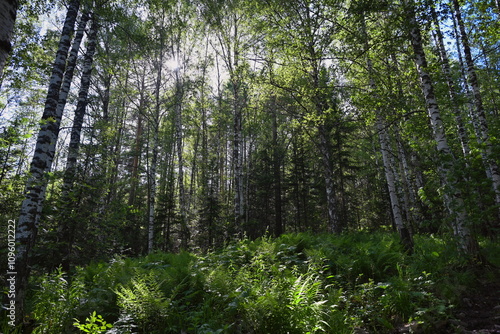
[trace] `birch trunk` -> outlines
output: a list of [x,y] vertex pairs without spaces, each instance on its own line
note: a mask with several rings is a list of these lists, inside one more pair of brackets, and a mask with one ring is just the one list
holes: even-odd
[[81,136],[81,132],[88,102],[88,96],[91,80],[93,57],[96,49],[97,41],[97,34],[98,24],[96,19],[94,18],[88,37],[87,48],[84,60],[82,72],[80,88],[77,105],[74,116],[72,129],[70,138],[69,149],[67,159],[63,185],[63,196],[67,196],[73,185],[76,171],[76,167],[80,144]]
[[158,139],[159,141],[158,128],[154,129],[153,128],[152,153],[151,163],[148,175],[149,190],[148,199],[149,208],[148,217],[148,253],[152,253],[154,250],[155,216],[156,194],[156,176],[158,153]]
[[454,11],[460,33],[467,67],[467,77],[469,84],[472,88],[474,105],[475,105],[475,115],[479,121],[480,137],[478,137],[479,142],[484,148],[485,152],[486,164],[490,171],[490,175],[495,195],[495,201],[497,206],[500,206],[500,171],[493,153],[492,144],[490,140],[488,125],[482,99],[479,82],[476,71],[464,23],[462,19],[460,6],[457,0],[453,0]]
[[421,34],[419,26],[417,22],[412,1],[408,4],[408,21],[410,25],[410,35],[411,43],[414,53],[416,67],[420,78],[422,92],[424,96],[427,108],[434,139],[435,140],[440,160],[440,166],[438,166],[441,181],[444,187],[444,202],[446,207],[453,219],[452,226],[460,251],[465,254],[473,257],[478,255],[478,245],[468,225],[467,213],[465,207],[461,191],[458,187],[458,182],[457,177],[453,171],[454,159],[446,138],[440,111],[434,91],[433,83],[428,72],[427,61],[423,47]]
[[131,174],[131,182],[128,203],[129,206],[134,206],[136,201],[136,191],[138,186],[139,180],[139,169],[141,153],[143,128],[142,121],[142,102],[140,102],[139,110],[135,134],[135,140],[134,144],[133,155],[131,163],[132,167]]
[[[0,79],[3,75],[3,70],[7,59],[12,49],[11,41],[19,3],[18,0],[1,0],[0,3]],[[0,85],[1,87],[1,80]]]
[[329,228],[332,233],[340,233],[342,229],[337,211],[337,202],[335,196],[335,189],[333,167],[331,155],[331,146],[329,141],[327,128],[325,124],[320,124],[318,127],[318,133],[320,141],[319,145],[322,157],[323,165],[323,171],[325,183],[326,197],[327,201],[328,221]]
[[148,177],[149,192],[148,195],[148,206],[149,210],[148,217],[148,241],[147,248],[149,253],[153,252],[155,246],[154,242],[155,234],[155,219],[156,213],[155,209],[156,205],[157,180],[156,178],[157,170],[158,152],[159,140],[160,118],[161,108],[160,93],[162,81],[162,73],[164,56],[163,43],[163,35],[161,35],[159,55],[155,65],[157,69],[155,87],[155,102],[153,114],[150,120],[150,126],[152,126],[153,133],[152,148],[152,154]]
[[187,206],[186,193],[184,181],[184,168],[183,145],[182,116],[182,107],[181,103],[183,94],[181,80],[177,69],[175,74],[176,78],[176,88],[175,117],[175,124],[176,140],[178,164],[178,181],[179,201],[180,215],[181,221],[180,225],[181,231],[181,248],[187,249],[189,236],[187,225],[187,213],[188,209]]
[[468,142],[469,140],[463,121],[457,94],[457,88],[452,78],[450,64],[444,42],[444,38],[441,30],[436,12],[433,5],[430,5],[431,15],[434,23],[436,44],[439,51],[439,55],[443,72],[447,83],[449,97],[452,104],[452,108],[456,123],[458,135],[459,137],[464,157],[469,156],[470,150]]
[[235,16],[233,21],[234,35],[235,40],[233,48],[233,56],[231,70],[231,79],[233,86],[233,142],[233,155],[234,181],[235,190],[234,201],[235,225],[235,230],[236,234],[241,235],[243,226],[245,208],[244,207],[244,190],[243,167],[243,147],[242,122],[241,84],[239,58],[240,57],[239,52],[238,38],[239,34],[238,29],[238,22]]
[[242,225],[244,217],[244,189],[243,170],[242,147],[242,115],[240,105],[238,101],[239,99],[239,88],[235,88],[234,95],[235,100],[233,109],[234,113],[233,117],[233,133],[234,137],[233,142],[233,154],[235,195],[234,202],[235,224],[236,234],[242,234]]
[[391,208],[395,225],[400,237],[403,246],[408,253],[413,253],[413,238],[403,219],[400,203],[398,196],[398,190],[396,184],[396,179],[393,171],[394,167],[390,155],[390,146],[387,131],[382,117],[378,111],[377,116],[376,124],[379,137],[380,147],[384,168],[385,175],[391,204]]
[[[472,102],[473,98],[472,94],[467,83],[467,77],[464,63],[462,53],[462,49],[460,39],[460,34],[458,30],[456,19],[454,13],[452,13],[453,17],[453,25],[455,40],[456,47],[458,58],[458,62],[460,66],[461,72],[461,76],[465,82],[463,85],[463,89],[465,92],[468,99],[467,105],[468,113],[472,122],[472,123],[477,140],[481,141],[480,140],[481,136],[480,129],[476,115],[474,111],[474,107]],[[487,158],[484,150],[480,150],[480,153],[484,168],[487,178],[491,180],[492,178],[490,169],[486,162],[487,162]]]
[[18,274],[16,288],[16,305],[18,317],[17,322],[21,322],[24,311],[24,302],[30,269],[30,253],[35,244],[38,227],[38,217],[41,211],[48,181],[46,174],[50,170],[55,154],[49,150],[57,141],[62,113],[57,113],[57,105],[63,77],[66,67],[66,62],[73,32],[80,4],[78,0],[73,0],[69,6],[61,35],[49,85],[45,106],[38,135],[33,158],[30,167],[30,176],[26,185],[26,197],[22,203],[16,234],[16,239],[19,244],[16,256],[16,269]]
[[283,232],[282,202],[281,191],[281,154],[279,149],[278,136],[278,130],[276,98],[277,97],[273,96],[271,110],[272,114],[273,152],[273,163],[274,185],[275,226],[274,232],[275,236],[280,236]]
[[72,211],[71,204],[72,206],[70,192],[73,186],[76,173],[77,160],[79,152],[81,137],[81,132],[88,102],[88,95],[90,87],[92,70],[93,59],[96,48],[97,42],[98,23],[96,18],[94,17],[88,36],[87,48],[84,59],[81,80],[80,88],[77,105],[75,111],[71,133],[65,172],[63,177],[62,194],[63,205],[65,205],[64,212],[62,219],[62,242],[67,244],[66,250],[63,254],[63,269],[69,270],[70,259],[72,243],[74,238],[75,226],[68,226],[72,220],[70,216]]
[[[398,232],[405,251],[411,254],[413,251],[414,244],[412,235],[405,222],[401,210],[393,164],[393,160],[390,156],[390,144],[385,122],[380,110],[376,109],[376,125],[378,133],[381,152],[385,175],[390,198],[392,214],[396,228]],[[369,38],[365,23],[364,16],[362,19],[362,29],[366,39],[365,44],[365,51],[367,54],[367,67],[369,74],[369,81],[371,90],[375,92],[377,87],[374,78],[374,71],[372,61],[368,55],[369,47]]]

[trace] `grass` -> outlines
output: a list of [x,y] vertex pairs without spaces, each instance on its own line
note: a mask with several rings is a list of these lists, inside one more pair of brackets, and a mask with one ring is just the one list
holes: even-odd
[[[75,318],[82,322],[94,312],[114,327],[109,333],[352,333],[360,327],[372,333],[386,333],[407,322],[419,323],[422,329],[432,332],[434,324],[448,320],[464,292],[474,287],[480,277],[495,277],[494,273],[485,276],[485,270],[464,265],[456,256],[450,241],[436,237],[417,236],[415,253],[409,257],[403,253],[396,235],[385,233],[359,233],[336,235],[288,234],[275,239],[265,238],[235,242],[218,251],[202,255],[184,252],[179,254],[156,253],[140,258],[116,258],[108,263],[94,263],[80,269],[70,279],[59,271],[39,279],[36,283],[38,287],[34,294],[34,316],[38,325],[36,333],[79,333],[73,325]],[[485,239],[481,244],[487,258],[498,267],[499,245]],[[56,318],[51,316],[53,308],[61,310]],[[46,326],[49,320],[57,323],[58,328]]]

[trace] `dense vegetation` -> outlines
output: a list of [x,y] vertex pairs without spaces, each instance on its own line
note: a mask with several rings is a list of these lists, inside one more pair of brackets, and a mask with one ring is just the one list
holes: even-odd
[[500,227],[500,56],[500,5],[498,0],[56,0],[0,1],[0,244],[1,272],[15,271],[15,293],[5,298],[16,305],[16,323],[29,328],[32,320],[40,331],[69,331],[75,316],[84,330],[106,323],[137,328],[144,332],[273,332],[353,331],[353,327],[377,332],[413,322],[429,329],[458,305],[460,293],[478,284],[477,278],[499,263],[492,256]]
[[[109,333],[330,333],[353,333],[355,329],[384,333],[410,326],[417,332],[438,333],[455,333],[463,329],[453,315],[466,294],[475,293],[479,286],[498,277],[498,269],[476,269],[455,256],[455,249],[438,237],[417,237],[417,246],[413,255],[404,255],[396,234],[389,233],[358,232],[340,236],[303,234],[287,234],[275,239],[266,237],[253,241],[247,239],[232,243],[221,250],[204,254],[182,253],[154,253],[138,258],[116,257],[109,262],[98,262],[79,268],[69,277],[60,270],[39,276],[31,282],[34,286],[31,304],[34,333],[77,333],[75,318],[82,324],[103,324],[97,321],[85,321],[94,312],[114,328]],[[500,246],[485,240],[482,245],[489,262],[500,265]]]

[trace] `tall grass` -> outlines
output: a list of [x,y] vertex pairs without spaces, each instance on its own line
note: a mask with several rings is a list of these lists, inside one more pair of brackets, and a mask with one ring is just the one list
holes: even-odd
[[[197,255],[185,252],[178,254],[155,253],[141,258],[116,258],[108,263],[95,263],[80,269],[70,281],[60,271],[44,277],[35,293],[34,315],[40,333],[78,333],[77,329],[68,327],[73,317],[82,320],[94,311],[114,326],[110,333],[352,333],[361,328],[370,332],[391,332],[394,328],[410,322],[419,323],[422,328],[431,332],[435,323],[446,321],[465,290],[472,288],[483,271],[464,266],[454,255],[454,251],[447,241],[436,237],[416,237],[416,250],[412,256],[405,255],[395,235],[384,233],[354,233],[339,236],[327,235],[295,234],[284,235],[276,239],[265,238],[235,242],[218,251],[202,255]],[[498,254],[499,247],[492,242],[482,241],[485,254]],[[49,320],[59,323],[49,331],[44,330]],[[49,316],[54,308],[62,311],[59,318]],[[497,255],[491,255],[491,261],[498,261]],[[66,296],[60,300],[53,296]]]

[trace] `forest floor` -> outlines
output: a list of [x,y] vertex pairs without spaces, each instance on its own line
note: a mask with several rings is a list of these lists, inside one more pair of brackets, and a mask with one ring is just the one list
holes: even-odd
[[[443,320],[434,330],[439,330],[439,333],[476,334],[500,334],[500,281],[498,282],[485,282],[475,291],[465,295],[462,299],[462,305],[453,312],[454,319]],[[400,327],[394,332],[398,333],[426,333],[417,323],[411,323]]]
[[457,309],[454,314],[456,318],[456,324],[458,329],[462,329],[464,333],[495,333],[500,334],[500,281],[495,282],[488,282],[478,287],[478,290],[465,296],[463,299],[463,306]]

